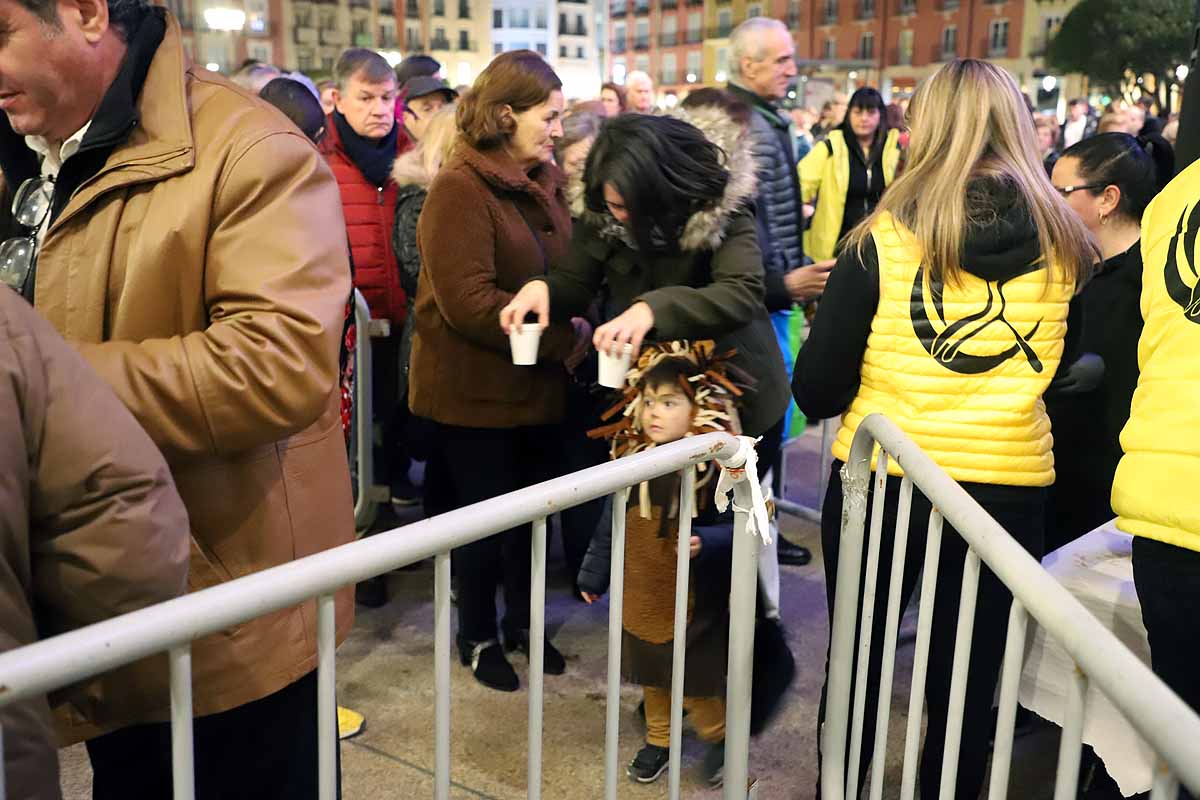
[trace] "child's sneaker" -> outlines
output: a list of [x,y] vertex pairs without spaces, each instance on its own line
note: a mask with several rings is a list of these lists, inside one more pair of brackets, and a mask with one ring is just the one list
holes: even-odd
[[631,779],[639,783],[648,784],[656,781],[667,768],[669,760],[669,749],[650,744],[646,744],[637,754],[627,767],[627,773]]
[[725,756],[725,744],[723,740],[715,744],[710,745],[703,759],[701,766],[701,776],[709,787],[720,787],[723,782],[723,772]]

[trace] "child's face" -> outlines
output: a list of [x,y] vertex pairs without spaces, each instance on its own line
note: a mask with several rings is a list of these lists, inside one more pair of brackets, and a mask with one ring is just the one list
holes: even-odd
[[678,386],[667,384],[656,387],[648,387],[643,391],[641,415],[642,428],[649,440],[656,444],[664,444],[682,439],[691,428],[693,407],[691,402]]

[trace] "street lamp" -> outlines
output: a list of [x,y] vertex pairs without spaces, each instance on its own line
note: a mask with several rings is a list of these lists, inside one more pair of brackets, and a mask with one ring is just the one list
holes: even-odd
[[1057,84],[1057,80],[1055,76],[1051,75],[1045,75],[1042,80],[1042,89],[1046,94],[1053,92]]
[[1175,73],[1177,80],[1181,82],[1186,81],[1190,71],[1189,65],[1181,64],[1176,68]]

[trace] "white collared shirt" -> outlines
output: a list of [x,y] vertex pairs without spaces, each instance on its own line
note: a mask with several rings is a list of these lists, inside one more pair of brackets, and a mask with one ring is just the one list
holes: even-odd
[[[52,177],[56,178],[66,160],[77,153],[91,124],[90,120],[63,143],[56,153],[44,137],[31,135],[25,137],[25,144],[41,157],[41,176],[46,177]],[[47,215],[37,233],[37,240],[40,247],[50,223],[50,214]]]

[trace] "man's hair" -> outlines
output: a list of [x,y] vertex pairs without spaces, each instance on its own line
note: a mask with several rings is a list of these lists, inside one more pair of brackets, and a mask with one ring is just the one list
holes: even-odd
[[777,30],[790,35],[786,25],[779,20],[766,17],[754,17],[743,22],[734,29],[730,38],[730,73],[735,76],[741,76],[741,62],[744,57],[754,61],[760,61],[765,57],[764,34],[771,30]]
[[402,60],[395,69],[395,73],[398,86],[402,86],[409,80],[415,77],[430,77],[435,76],[441,71],[441,64],[435,59],[426,55],[412,55]]
[[[114,28],[123,40],[127,40],[151,7],[149,0],[107,0],[110,26]],[[17,0],[19,4],[48,24],[56,28],[62,27],[55,0]]]
[[647,72],[640,70],[635,70],[628,73],[626,77],[626,88],[635,81],[640,81],[644,79],[647,82],[653,87],[653,80]]
[[1068,104],[1069,107],[1080,105],[1089,105],[1086,99],[1082,97],[1077,97],[1070,100]]
[[319,101],[308,88],[296,80],[285,77],[278,77],[267,83],[260,92],[260,97],[280,110],[312,141],[317,142],[327,119]]
[[351,48],[343,52],[336,63],[333,76],[339,91],[345,91],[348,81],[353,77],[360,76],[366,82],[372,84],[380,84],[391,81],[395,83],[395,73],[385,59],[374,51],[364,48]]

